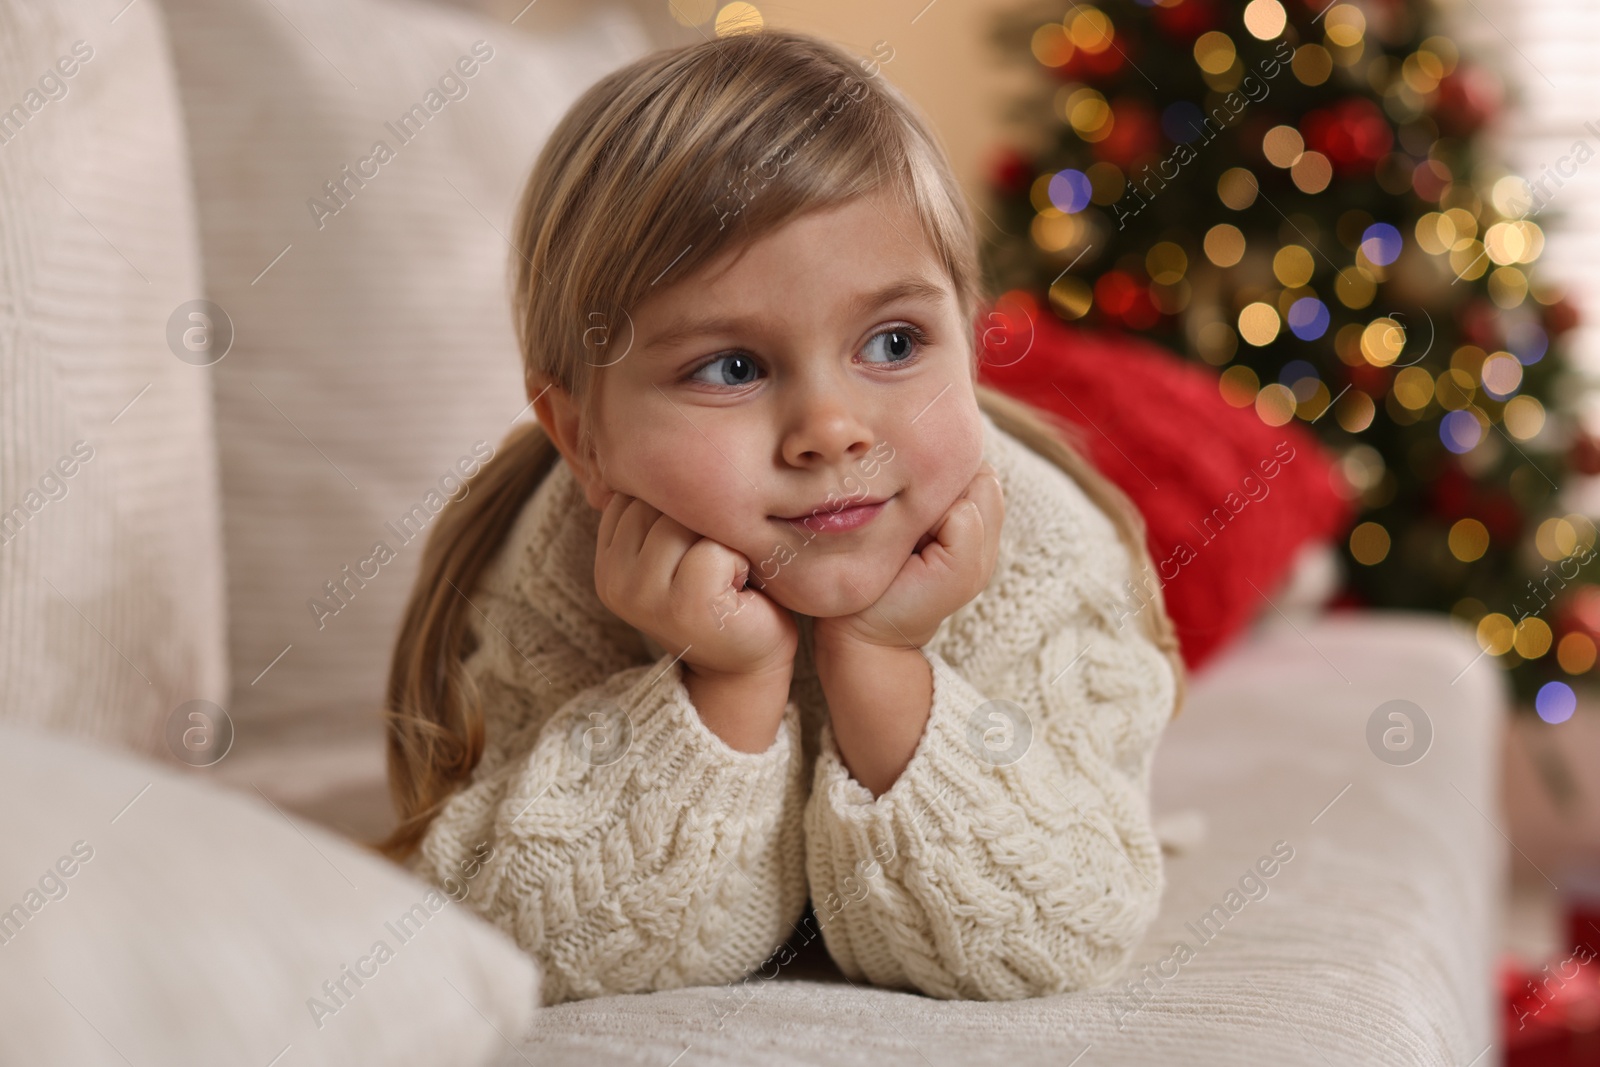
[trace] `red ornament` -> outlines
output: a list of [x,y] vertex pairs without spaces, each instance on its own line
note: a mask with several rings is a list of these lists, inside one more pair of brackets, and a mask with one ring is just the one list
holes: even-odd
[[1462,136],[1471,134],[1480,128],[1500,110],[1505,90],[1497,77],[1486,69],[1475,67],[1459,67],[1440,81],[1434,117],[1442,133],[1448,136]]
[[1388,369],[1374,366],[1364,361],[1362,363],[1349,368],[1347,374],[1349,382],[1369,396],[1381,398],[1387,393],[1392,376]]
[[1302,120],[1300,130],[1308,147],[1328,157],[1337,172],[1369,174],[1378,162],[1390,151],[1394,142],[1394,133],[1389,121],[1376,104],[1366,98],[1352,98],[1309,113]]
[[1220,22],[1215,5],[1209,0],[1184,0],[1171,7],[1157,7],[1154,13],[1155,21],[1162,31],[1174,37],[1191,41],[1209,31],[1217,28]]
[[1142,101],[1118,99],[1112,102],[1113,125],[1110,134],[1094,146],[1094,152],[1101,159],[1112,163],[1126,171],[1131,171],[1133,162],[1153,154],[1159,143],[1160,133],[1159,120],[1154,110]]
[[1511,544],[1520,542],[1524,521],[1521,510],[1510,497],[1502,493],[1487,497],[1480,503],[1478,516],[1488,532],[1492,543]]
[[1029,159],[1013,147],[1003,146],[996,151],[991,162],[989,180],[991,187],[1003,194],[1010,195],[1026,190],[1036,170]]
[[1552,337],[1561,335],[1575,328],[1579,323],[1581,318],[1575,305],[1567,297],[1563,296],[1545,308],[1544,315],[1544,327]]
[[1600,587],[1586,584],[1578,587],[1560,598],[1555,613],[1555,631],[1562,635],[1575,632],[1586,635],[1600,643]]
[[1464,341],[1486,350],[1493,350],[1499,346],[1503,331],[1498,310],[1482,299],[1474,299],[1460,312],[1459,323]]
[[1102,81],[1112,78],[1121,71],[1125,61],[1123,53],[1128,50],[1129,44],[1126,39],[1118,40],[1114,38],[1109,46],[1098,52],[1090,52],[1080,47],[1075,50],[1068,62],[1057,68],[1058,76],[1067,81]]
[[1452,523],[1472,513],[1475,493],[1471,481],[1461,469],[1459,463],[1451,459],[1444,463],[1439,475],[1431,484],[1429,501],[1432,512],[1443,521]]
[[1576,470],[1586,475],[1600,475],[1600,439],[1584,431],[1573,442],[1568,453],[1568,462]]

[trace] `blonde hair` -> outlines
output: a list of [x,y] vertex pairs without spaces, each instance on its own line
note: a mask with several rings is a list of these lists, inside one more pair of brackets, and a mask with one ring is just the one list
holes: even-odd
[[[798,217],[880,189],[899,194],[916,215],[957,295],[963,323],[973,324],[984,294],[972,217],[936,136],[914,105],[863,61],[822,39],[793,31],[765,29],[648,54],[600,79],[573,104],[544,144],[519,201],[511,260],[512,304],[529,397],[550,382],[564,388],[580,410],[580,448],[591,445],[597,369],[614,360],[606,351],[613,335],[627,335],[627,308],[639,306],[658,283],[678,281],[709,261]],[[520,424],[433,524],[394,648],[387,691],[389,785],[400,823],[376,848],[397,861],[411,856],[446,799],[470,780],[486,743],[481,697],[462,666],[473,649],[466,599],[522,509],[559,456],[553,441],[537,422]],[[1074,426],[979,384],[978,402],[998,426],[1065,470],[1113,521],[1139,577],[1152,572],[1143,519],[1125,495],[1085,461]],[[1159,588],[1146,585],[1151,598],[1136,611],[1141,624],[1172,662],[1181,706],[1185,671]]]

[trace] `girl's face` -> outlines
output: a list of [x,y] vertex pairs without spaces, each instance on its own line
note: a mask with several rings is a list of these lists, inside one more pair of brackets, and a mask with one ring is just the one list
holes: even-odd
[[[876,601],[978,471],[983,445],[971,324],[961,320],[956,296],[914,214],[885,195],[874,195],[802,217],[676,281],[630,312],[633,339],[622,357],[600,356],[596,464],[573,465],[592,507],[603,510],[609,489],[642,499],[692,530],[739,552],[751,562],[751,582],[789,610],[818,618],[852,614]],[[843,532],[815,532],[786,520],[884,500],[872,520]],[[627,344],[627,326],[611,332],[617,343]]]

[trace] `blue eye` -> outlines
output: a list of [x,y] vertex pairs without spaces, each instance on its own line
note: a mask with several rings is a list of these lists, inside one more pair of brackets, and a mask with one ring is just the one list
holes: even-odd
[[[715,357],[702,364],[690,374],[690,379],[704,381],[708,384],[735,386],[747,384],[754,379],[755,367],[754,361],[747,355],[737,352]],[[716,376],[717,380],[708,381],[700,376],[702,372],[726,363],[732,369],[732,378],[725,378],[720,374]]]
[[[890,339],[885,346],[885,353],[891,357],[883,363],[904,363],[912,361],[920,350],[927,342],[926,336],[918,328],[905,324],[901,324],[887,329],[874,336],[868,343],[868,348],[881,339]],[[867,362],[879,362],[871,359]]]

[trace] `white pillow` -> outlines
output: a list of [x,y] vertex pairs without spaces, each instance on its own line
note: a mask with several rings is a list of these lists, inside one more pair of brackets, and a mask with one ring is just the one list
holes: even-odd
[[[538,150],[569,103],[594,80],[649,48],[643,31],[626,10],[595,5],[577,22],[534,35],[462,10],[380,0],[165,0],[191,140],[208,290],[236,324],[235,350],[215,368],[235,689],[229,711],[240,720],[307,712],[369,719],[376,734],[390,650],[435,508],[500,441],[526,403],[505,278],[514,204]],[[407,541],[394,531],[415,506],[424,508]],[[423,108],[401,139],[395,132],[413,104]],[[385,163],[373,150],[379,140],[394,154]],[[326,187],[344,181],[339,201]]]
[[0,716],[157,753],[168,716],[187,700],[227,700],[224,587],[209,368],[180,359],[169,346],[169,322],[182,305],[203,295],[183,124],[160,9],[140,3],[117,13],[92,6],[0,0],[0,375]]
[[9,816],[0,862],[0,998],[7,1022],[0,1029],[0,1064],[306,1065],[483,1063],[525,1033],[539,1005],[540,977],[535,961],[465,906],[476,869],[441,890],[310,823],[289,817],[262,800],[100,746],[0,723],[0,808]]

